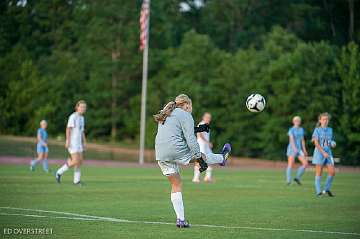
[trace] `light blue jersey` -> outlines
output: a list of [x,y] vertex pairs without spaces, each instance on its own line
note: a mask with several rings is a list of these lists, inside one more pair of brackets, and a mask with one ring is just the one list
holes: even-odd
[[323,154],[319,151],[319,149],[315,147],[313,155],[313,159],[312,163],[315,164],[325,165],[326,164],[334,164],[333,159],[333,157],[331,149],[331,145],[333,140],[333,132],[332,128],[328,127],[318,127],[316,128],[315,128],[313,133],[312,138],[314,141],[316,139],[325,152],[329,154],[329,158],[324,158]]
[[304,155],[302,151],[302,141],[304,137],[305,133],[304,129],[300,127],[291,127],[288,132],[288,136],[290,137],[291,136],[293,137],[295,146],[297,150],[297,152],[295,153],[292,146],[290,142],[289,143],[287,149],[287,156],[294,156],[294,157],[298,156],[302,156]]
[[37,135],[41,134],[40,135],[41,139],[42,140],[38,141],[37,146],[37,153],[47,153],[48,151],[48,147],[44,146],[44,143],[48,144],[47,143],[48,139],[48,135],[45,129],[39,128],[37,131]]

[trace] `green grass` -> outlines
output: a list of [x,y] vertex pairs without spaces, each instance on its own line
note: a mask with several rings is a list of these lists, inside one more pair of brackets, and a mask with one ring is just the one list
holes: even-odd
[[[360,174],[348,173],[339,173],[334,181],[333,190],[336,194],[336,198],[315,198],[313,191],[313,172],[308,172],[304,177],[304,186],[284,186],[283,171],[275,170],[255,171],[228,169],[215,169],[215,175],[217,182],[213,184],[194,184],[190,182],[192,170],[188,168],[182,172],[184,183],[184,195],[186,216],[195,227],[185,230],[178,230],[172,225],[124,223],[105,221],[85,221],[53,218],[53,216],[67,216],[27,211],[0,209],[0,213],[38,214],[52,216],[49,218],[39,218],[19,216],[0,216],[1,234],[6,227],[53,228],[53,235],[42,237],[47,238],[178,238],[290,238],[294,239],[299,238],[360,238],[360,236],[288,231],[265,231],[249,229],[207,228],[195,226],[201,224],[249,227],[304,229],[360,233],[360,189],[359,184]],[[28,172],[28,166],[8,166],[0,165],[0,206],[50,210],[141,221],[174,222],[174,213],[169,200],[169,184],[157,168],[107,168],[83,167],[82,178],[87,184],[83,187],[72,186],[72,171],[65,173],[61,186],[56,184],[52,175],[43,173],[40,169],[34,172]]]

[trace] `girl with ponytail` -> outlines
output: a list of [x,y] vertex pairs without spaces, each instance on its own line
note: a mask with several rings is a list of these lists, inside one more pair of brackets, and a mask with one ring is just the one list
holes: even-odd
[[192,101],[186,94],[180,94],[174,100],[167,103],[159,113],[154,115],[154,120],[158,123],[158,127],[155,144],[156,159],[163,175],[167,177],[171,185],[171,200],[177,217],[176,224],[177,228],[186,228],[191,226],[185,219],[183,202],[182,197],[182,184],[180,174],[180,169],[179,165],[187,165],[191,162],[198,162],[200,165],[200,172],[206,171],[208,164],[218,164],[224,167],[231,151],[230,143],[225,144],[222,150],[219,154],[210,153],[205,155],[200,152],[200,148],[195,135],[194,128],[194,121],[192,115]]

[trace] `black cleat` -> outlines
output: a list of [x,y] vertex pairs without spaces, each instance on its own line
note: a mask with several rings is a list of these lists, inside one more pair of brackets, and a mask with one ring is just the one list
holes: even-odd
[[335,196],[332,192],[328,190],[327,192],[326,190],[324,194],[326,194],[330,197],[335,197]]
[[56,173],[55,178],[56,178],[56,182],[60,184],[61,182],[61,175]]
[[207,164],[202,157],[199,158],[195,160],[199,163],[200,168],[199,169],[200,173],[201,173],[207,170],[208,166]]
[[183,220],[177,219],[176,223],[176,227],[181,228],[190,228],[191,226],[191,225],[187,220]]
[[321,192],[316,195],[318,198],[319,198],[323,196],[323,193]]
[[84,186],[84,182],[83,184],[80,180],[79,182],[73,184],[76,186],[80,186],[78,187]]
[[300,180],[296,178],[294,180],[297,184],[301,186],[302,184]]
[[222,151],[221,152],[222,156],[223,154],[223,162],[219,164],[221,165],[219,166],[225,166],[228,159],[230,155],[231,149],[231,145],[228,143],[226,143],[223,147]]

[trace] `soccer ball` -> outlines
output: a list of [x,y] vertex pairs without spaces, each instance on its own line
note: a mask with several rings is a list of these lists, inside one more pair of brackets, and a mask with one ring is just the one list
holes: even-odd
[[247,98],[246,103],[246,105],[247,109],[251,112],[260,112],[264,110],[266,103],[265,99],[262,95],[258,94],[252,94]]

